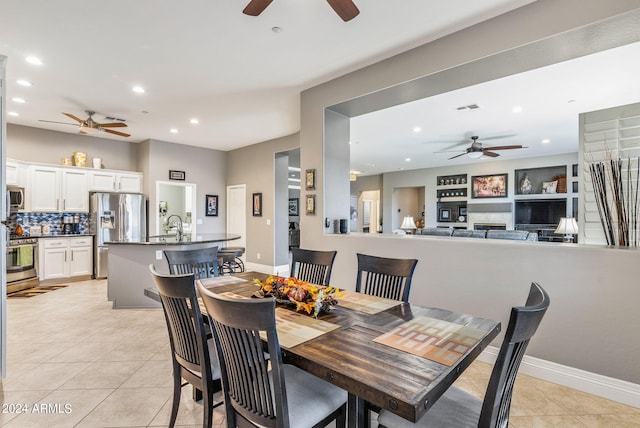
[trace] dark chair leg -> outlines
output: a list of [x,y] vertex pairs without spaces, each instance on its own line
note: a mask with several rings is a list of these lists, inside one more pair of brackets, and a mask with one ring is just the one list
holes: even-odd
[[342,407],[340,415],[336,418],[336,428],[346,428],[347,410],[346,404],[342,406]]
[[181,377],[178,369],[177,373],[174,367],[174,379],[173,398],[172,407],[169,425],[170,428],[174,428],[176,420],[179,407],[182,387],[181,381]]
[[203,394],[201,390],[194,386],[193,385],[193,390],[192,394],[194,402],[195,401],[199,401],[203,398]]

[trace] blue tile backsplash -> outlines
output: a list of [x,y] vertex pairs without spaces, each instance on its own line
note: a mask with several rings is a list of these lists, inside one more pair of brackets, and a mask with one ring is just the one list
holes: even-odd
[[78,215],[80,220],[79,233],[82,234],[89,233],[89,215],[86,213],[28,213],[15,213],[11,214],[7,222],[7,226],[11,234],[15,234],[16,227],[19,223],[23,228],[23,235],[28,237],[29,231],[29,226],[40,226],[49,225],[50,229],[50,235],[62,235],[62,218],[66,216],[71,216]]

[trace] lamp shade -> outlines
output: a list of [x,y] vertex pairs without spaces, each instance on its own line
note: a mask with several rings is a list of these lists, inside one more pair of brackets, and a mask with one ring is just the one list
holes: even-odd
[[417,228],[414,220],[412,216],[405,216],[403,220],[402,224],[399,229],[415,229]]
[[578,234],[578,226],[576,220],[572,217],[568,218],[566,217],[562,217],[554,233],[561,234]]

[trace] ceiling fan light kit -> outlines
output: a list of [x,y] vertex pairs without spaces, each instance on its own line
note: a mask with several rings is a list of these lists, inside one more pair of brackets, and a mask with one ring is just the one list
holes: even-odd
[[[360,12],[359,10],[352,0],[327,0],[327,2],[335,12],[343,21],[347,22],[356,17]],[[271,4],[273,0],[251,0],[243,10],[243,13],[250,16],[258,16]]]
[[86,110],[88,118],[84,120],[70,113],[63,112],[64,115],[79,123],[77,125],[65,122],[45,121],[44,119],[43,122],[50,122],[78,126],[78,132],[83,135],[90,134],[96,134],[100,132],[104,132],[123,137],[129,137],[130,134],[110,129],[108,128],[116,128],[127,127],[123,119],[117,119],[121,122],[101,123],[96,122],[93,118],[95,111],[90,110]]

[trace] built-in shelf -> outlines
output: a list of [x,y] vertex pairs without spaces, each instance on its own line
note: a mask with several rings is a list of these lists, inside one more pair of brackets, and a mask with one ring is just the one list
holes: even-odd
[[462,185],[467,184],[468,180],[467,178],[467,174],[459,174],[455,175],[437,176],[437,180],[436,184],[439,186]]
[[437,192],[437,198],[466,198],[467,194],[467,189],[466,187],[464,188],[458,188],[442,189],[438,189]]
[[567,168],[565,164],[559,166],[541,167],[537,168],[519,169],[515,169],[515,195],[544,195],[545,198],[555,194],[567,194]]

